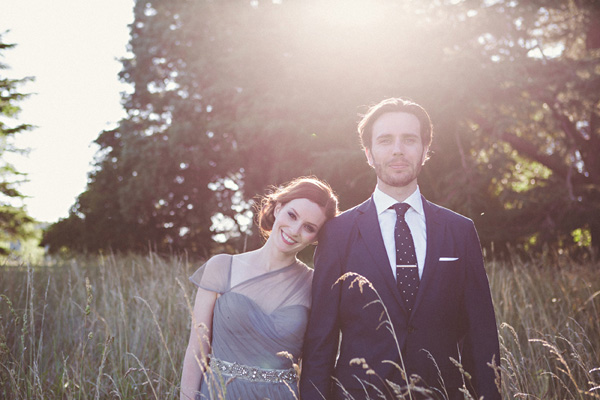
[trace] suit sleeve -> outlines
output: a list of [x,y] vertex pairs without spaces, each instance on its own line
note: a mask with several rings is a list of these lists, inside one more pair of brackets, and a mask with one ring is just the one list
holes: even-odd
[[300,394],[302,400],[330,399],[332,379],[338,347],[340,325],[339,327],[340,283],[334,284],[342,273],[342,265],[343,259],[339,250],[340,235],[337,235],[331,224],[326,224],[321,233],[315,255],[315,270],[313,278],[311,310],[303,348],[302,369],[300,383]]
[[475,228],[471,223],[466,246],[466,257],[468,276],[466,289],[464,295],[464,302],[466,322],[466,334],[463,346],[463,363],[466,370],[471,372],[473,385],[477,396],[484,396],[484,400],[500,400],[501,396],[495,382],[496,377],[494,371],[488,364],[494,359],[496,365],[500,365],[500,358],[498,334],[494,310],[488,280],[484,267],[480,244]]

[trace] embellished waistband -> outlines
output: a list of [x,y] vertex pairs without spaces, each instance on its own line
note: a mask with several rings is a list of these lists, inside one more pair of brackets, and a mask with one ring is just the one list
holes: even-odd
[[210,368],[214,371],[219,371],[221,374],[254,382],[261,382],[280,383],[285,382],[295,384],[298,380],[298,376],[294,368],[286,369],[266,369],[258,367],[242,365],[236,362],[232,363],[212,357],[211,356],[209,364]]

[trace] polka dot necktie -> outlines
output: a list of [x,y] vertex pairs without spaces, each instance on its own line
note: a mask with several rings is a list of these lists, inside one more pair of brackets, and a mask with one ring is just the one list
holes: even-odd
[[397,219],[395,227],[396,263],[396,274],[397,286],[409,312],[412,312],[419,285],[419,278],[416,255],[413,238],[408,225],[405,220],[405,214],[411,205],[404,203],[397,203],[391,207],[397,212]]

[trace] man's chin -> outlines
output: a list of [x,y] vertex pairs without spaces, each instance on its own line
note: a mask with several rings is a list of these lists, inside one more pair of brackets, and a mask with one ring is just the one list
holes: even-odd
[[394,177],[390,176],[386,176],[382,178],[380,176],[380,180],[385,184],[392,187],[405,187],[409,185],[414,181],[416,180],[416,177],[403,175],[404,176],[396,176]]

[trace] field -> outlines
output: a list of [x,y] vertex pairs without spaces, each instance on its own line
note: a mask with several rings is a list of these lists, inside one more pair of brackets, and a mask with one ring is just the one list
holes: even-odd
[[[188,337],[190,304],[193,300],[193,288],[186,278],[200,265],[184,257],[162,258],[154,254],[143,256],[104,256],[63,261],[47,260],[43,266],[0,266],[0,399],[176,399],[182,361]],[[487,266],[498,319],[502,356],[502,387],[504,399],[600,399],[600,262],[582,264],[557,255],[528,260],[488,261]]]

